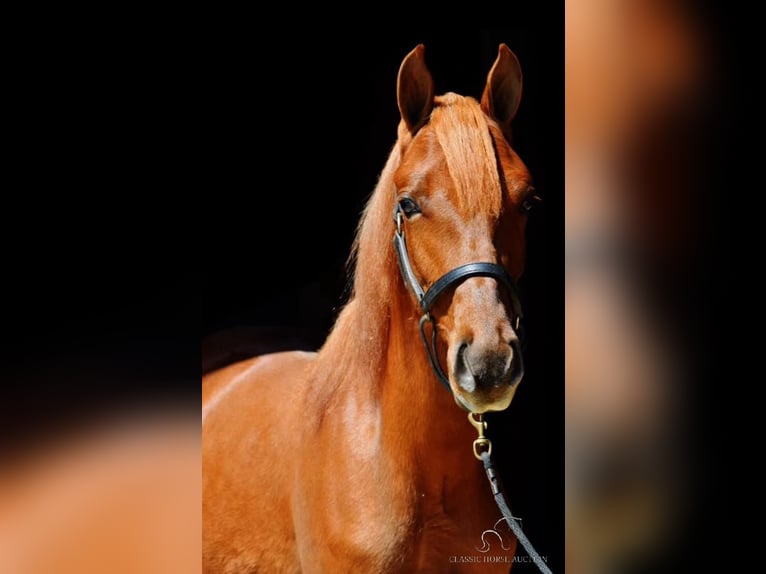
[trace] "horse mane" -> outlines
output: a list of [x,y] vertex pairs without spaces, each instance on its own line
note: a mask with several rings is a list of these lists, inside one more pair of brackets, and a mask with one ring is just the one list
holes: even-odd
[[[394,145],[360,220],[349,258],[349,267],[353,275],[353,285],[349,301],[339,315],[331,332],[319,353],[314,372],[318,380],[335,385],[344,377],[360,380],[369,379],[371,373],[378,374],[383,370],[394,297],[406,296],[400,276],[392,243],[394,231],[393,212],[395,196],[394,173],[401,163],[403,146],[400,137]],[[456,186],[458,207],[466,212],[481,213],[495,218],[499,216],[502,201],[494,141],[487,125],[489,121],[475,99],[452,93],[437,96],[428,124],[435,134],[444,154],[450,174]]]
[[488,119],[475,99],[452,93],[448,93],[436,98],[430,122],[445,157],[448,170],[456,188],[457,208],[469,216],[480,213],[496,219],[499,217],[502,199],[495,145],[488,126]]

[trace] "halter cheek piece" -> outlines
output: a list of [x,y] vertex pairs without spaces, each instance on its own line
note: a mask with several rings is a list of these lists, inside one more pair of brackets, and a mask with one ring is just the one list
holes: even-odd
[[[431,366],[441,383],[452,393],[449,380],[439,362],[437,347],[437,333],[436,322],[431,315],[430,311],[442,293],[451,287],[471,277],[492,277],[507,288],[511,303],[513,315],[513,327],[518,336],[522,337],[521,329],[522,311],[517,287],[505,268],[496,263],[484,262],[467,263],[449,271],[438,279],[425,291],[420,284],[414,272],[409,257],[402,224],[403,213],[397,203],[394,212],[394,219],[396,226],[393,241],[402,277],[415,296],[423,313],[419,324],[421,337]],[[430,341],[426,334],[425,326],[427,322],[432,324]]]

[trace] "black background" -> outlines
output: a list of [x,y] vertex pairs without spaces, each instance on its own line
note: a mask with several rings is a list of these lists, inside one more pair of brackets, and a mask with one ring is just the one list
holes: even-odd
[[[445,31],[377,34],[302,35],[293,45],[275,46],[216,63],[214,119],[221,129],[214,156],[220,166],[215,187],[203,194],[205,256],[203,262],[205,336],[237,332],[238,352],[206,358],[206,368],[255,352],[299,347],[318,348],[343,304],[348,277],[345,265],[360,215],[397,136],[396,76],[403,57],[420,42],[425,44],[427,62],[439,93],[451,91],[479,98],[501,41],[518,55],[524,75],[523,98],[514,126],[514,146],[529,168],[544,204],[531,214],[528,230],[528,265],[521,285],[528,339],[525,378],[508,412],[490,418],[498,461],[514,512],[523,518],[524,530],[555,572],[563,569],[563,78],[560,30],[544,35],[528,31],[498,30],[454,33]],[[518,564],[519,572],[533,566]]]

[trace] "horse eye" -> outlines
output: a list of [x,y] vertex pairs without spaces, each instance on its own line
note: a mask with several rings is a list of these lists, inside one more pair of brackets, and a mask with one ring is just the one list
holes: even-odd
[[519,209],[522,213],[527,214],[531,211],[534,206],[542,201],[540,197],[534,194],[529,194],[522,202]]
[[420,209],[417,203],[412,199],[408,197],[404,197],[399,200],[399,206],[405,217],[409,218],[415,214],[420,212]]

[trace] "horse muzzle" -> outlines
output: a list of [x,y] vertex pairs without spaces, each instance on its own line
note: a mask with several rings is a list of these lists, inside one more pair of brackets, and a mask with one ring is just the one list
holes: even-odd
[[464,341],[458,342],[450,364],[450,378],[461,403],[475,412],[502,410],[508,407],[517,386],[524,374],[523,358],[518,339],[514,337],[510,342],[490,345],[477,341],[470,342]]

